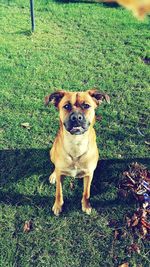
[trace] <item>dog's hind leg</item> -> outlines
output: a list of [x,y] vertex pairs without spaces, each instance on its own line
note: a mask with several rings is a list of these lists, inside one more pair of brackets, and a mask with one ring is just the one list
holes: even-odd
[[51,184],[55,184],[56,182],[56,173],[54,169],[54,172],[49,176],[49,180]]

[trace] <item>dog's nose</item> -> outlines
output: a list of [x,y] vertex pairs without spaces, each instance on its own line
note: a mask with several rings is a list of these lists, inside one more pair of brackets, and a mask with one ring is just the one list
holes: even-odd
[[83,115],[80,113],[73,112],[70,117],[70,120],[73,122],[82,122],[83,120]]

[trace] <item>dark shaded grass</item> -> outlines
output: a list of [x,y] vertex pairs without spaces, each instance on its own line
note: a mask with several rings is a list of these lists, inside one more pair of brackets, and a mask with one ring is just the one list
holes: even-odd
[[[113,219],[119,222],[120,228],[125,229],[125,215],[135,210],[136,207],[134,199],[119,199],[117,191],[118,183],[122,176],[122,171],[126,169],[129,163],[133,162],[133,159],[121,160],[116,159],[100,161],[95,172],[94,178],[91,191],[91,202],[94,209],[91,216],[84,215],[81,211],[81,207],[80,203],[82,191],[82,180],[75,180],[75,188],[72,192],[69,186],[70,183],[68,177],[64,183],[64,195],[65,203],[63,213],[59,218],[54,217],[51,211],[54,199],[55,188],[47,182],[51,167],[48,157],[48,151],[43,149],[25,149],[23,150],[11,150],[1,151],[1,170],[4,172],[1,180],[1,195],[0,199],[2,212],[1,224],[3,228],[2,236],[1,240],[3,245],[2,256],[8,264],[7,266],[70,266],[111,266],[115,266],[124,260],[129,261],[134,264],[135,259],[128,255],[128,247],[133,241],[132,236],[129,231],[125,239],[118,240],[114,241],[114,230],[108,226],[108,222]],[[137,241],[143,251],[144,248],[144,255],[136,255],[136,262],[143,263],[145,267],[148,263],[147,251],[145,242],[139,239]],[[23,233],[23,226],[26,220],[32,220],[33,224],[33,229],[29,234]],[[150,159],[134,159],[143,164],[150,165]],[[30,192],[27,191],[30,186]]]

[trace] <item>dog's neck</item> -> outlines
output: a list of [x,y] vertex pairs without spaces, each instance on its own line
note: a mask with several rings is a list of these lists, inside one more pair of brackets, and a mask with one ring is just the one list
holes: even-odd
[[89,143],[89,130],[83,134],[79,135],[74,135],[70,134],[64,127],[63,132],[63,138],[64,146],[65,150],[69,156],[71,156],[72,159],[75,159],[80,157],[88,151]]

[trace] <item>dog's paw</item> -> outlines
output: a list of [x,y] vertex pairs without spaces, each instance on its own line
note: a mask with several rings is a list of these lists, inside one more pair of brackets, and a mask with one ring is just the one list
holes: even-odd
[[55,184],[56,182],[56,175],[54,171],[50,176],[49,178],[50,184]]
[[89,202],[88,201],[84,201],[83,203],[82,201],[82,211],[89,215],[91,214],[92,208]]
[[59,215],[62,211],[62,205],[55,203],[52,209],[52,210],[56,216],[60,216]]

